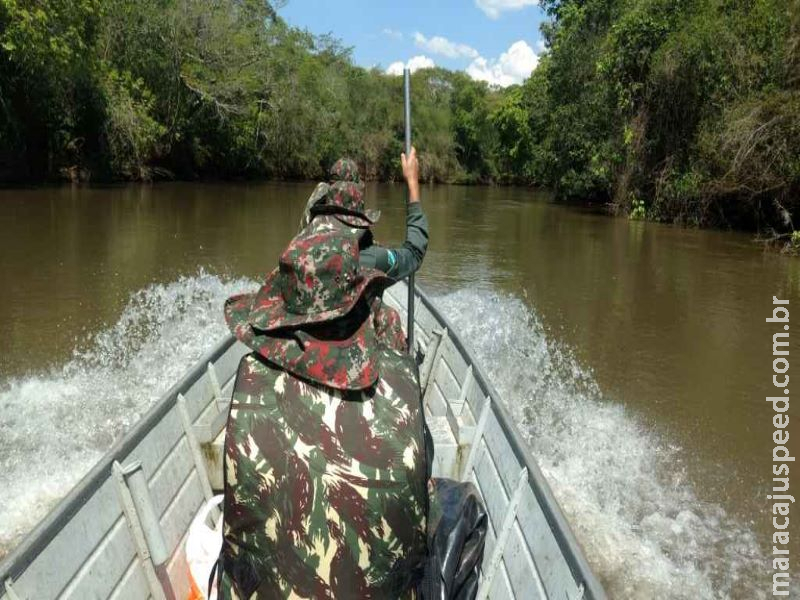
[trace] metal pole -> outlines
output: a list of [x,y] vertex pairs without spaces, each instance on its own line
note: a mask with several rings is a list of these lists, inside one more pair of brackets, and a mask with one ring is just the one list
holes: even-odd
[[[404,71],[404,111],[405,133],[405,151],[407,158],[411,153],[411,109],[410,86],[410,71],[407,67]],[[407,319],[408,317],[407,330],[408,352],[413,355],[414,349],[414,312],[415,290],[415,276],[413,272],[408,277]]]

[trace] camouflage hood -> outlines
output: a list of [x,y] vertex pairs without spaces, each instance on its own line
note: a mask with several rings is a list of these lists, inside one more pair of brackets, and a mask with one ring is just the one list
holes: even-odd
[[315,204],[311,211],[312,215],[323,212],[327,212],[326,208],[345,224],[354,227],[369,227],[376,223],[380,216],[380,211],[366,209],[365,205],[363,184],[350,182],[337,181],[330,184],[323,202]]
[[329,175],[330,183],[320,183],[309,198],[301,223],[301,228],[309,224],[314,217],[319,214],[328,214],[333,215],[347,226],[362,229],[370,227],[380,219],[380,211],[366,209],[364,197],[364,187],[359,175],[357,165],[351,159],[339,159],[332,168]]
[[236,337],[270,361],[301,377],[339,389],[363,389],[372,385],[377,379],[374,354],[376,344],[374,326],[370,317],[368,287],[380,289],[390,284],[391,280],[378,270],[360,268],[357,239],[337,231],[316,231],[312,229],[294,238],[280,258],[279,268],[270,273],[258,293],[232,297],[225,303],[225,317],[229,327]]
[[332,182],[340,181],[343,182],[352,182],[360,185],[361,180],[357,165],[353,160],[346,158],[341,158],[330,168],[329,177]]

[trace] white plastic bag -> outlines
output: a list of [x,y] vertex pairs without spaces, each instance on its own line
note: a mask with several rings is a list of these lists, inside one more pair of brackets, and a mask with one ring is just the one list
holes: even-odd
[[[223,519],[221,514],[213,529],[206,524],[207,517],[214,508],[221,504],[225,496],[219,495],[209,500],[200,510],[191,523],[187,538],[185,552],[191,576],[197,589],[202,593],[202,598],[206,598],[207,588],[213,566],[219,556],[222,545],[222,531]],[[211,596],[206,600],[215,600],[217,593],[215,580],[211,590]]]

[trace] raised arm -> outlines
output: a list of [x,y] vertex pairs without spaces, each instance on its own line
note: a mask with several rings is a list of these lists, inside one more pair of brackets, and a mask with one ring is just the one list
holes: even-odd
[[361,264],[379,269],[396,279],[401,279],[418,270],[421,265],[427,250],[428,240],[428,221],[422,210],[420,199],[419,180],[419,167],[416,151],[413,147],[407,158],[405,153],[401,154],[401,162],[403,170],[403,174],[409,189],[409,195],[406,228],[406,239],[402,246],[397,248],[387,248],[377,245],[373,245],[361,251]]

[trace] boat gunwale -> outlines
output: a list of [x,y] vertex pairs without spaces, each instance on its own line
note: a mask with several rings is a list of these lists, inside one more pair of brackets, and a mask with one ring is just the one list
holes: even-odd
[[584,586],[584,597],[593,600],[605,600],[607,597],[603,588],[587,561],[582,550],[551,489],[527,445],[522,439],[503,404],[500,396],[469,349],[465,345],[451,323],[439,310],[424,291],[416,286],[416,293],[436,320],[449,332],[448,338],[471,366],[474,378],[485,394],[491,398],[491,408],[516,457],[528,471],[528,481],[558,544],[578,584]]
[[[112,475],[112,465],[114,461],[126,458],[146,436],[157,423],[161,421],[176,403],[178,394],[184,393],[202,377],[206,371],[208,363],[215,363],[233,346],[236,340],[233,335],[229,334],[200,358],[181,379],[164,393],[161,397],[130,430],[107,451],[103,455],[98,461],[56,505],[23,539],[0,563],[0,584],[9,579],[13,581],[23,574],[30,565],[90,498]],[[0,588],[0,599],[5,597],[4,589]]]

